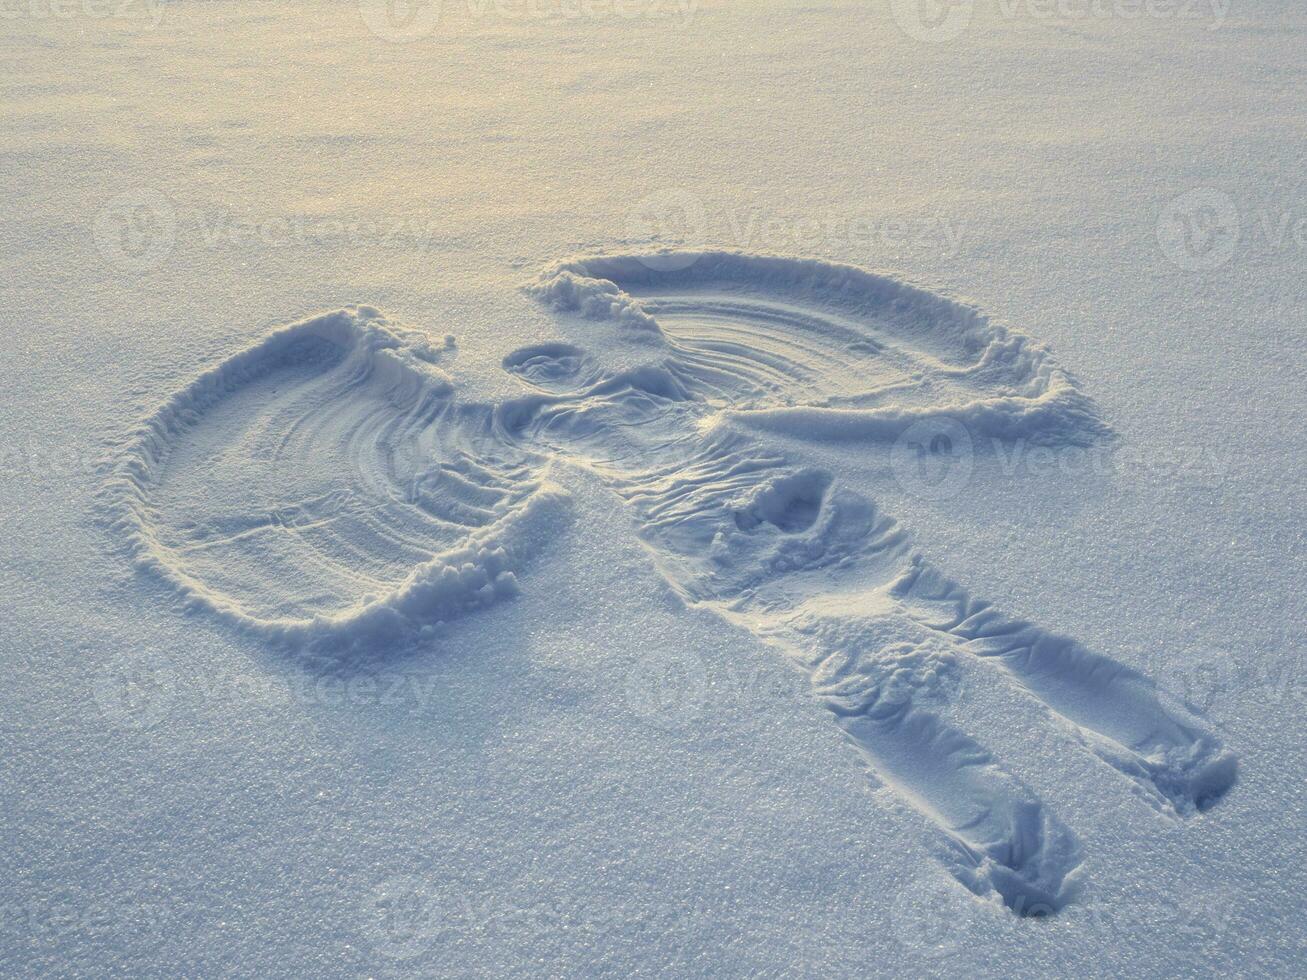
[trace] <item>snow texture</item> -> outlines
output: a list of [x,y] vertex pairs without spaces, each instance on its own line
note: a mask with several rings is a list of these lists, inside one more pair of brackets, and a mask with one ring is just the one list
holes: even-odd
[[1297,976],[1307,947],[1305,540],[1303,85],[1307,15],[1287,4],[798,3],[418,4],[136,0],[126,4],[15,4],[3,11],[0,170],[5,179],[0,498],[0,752],[0,974],[7,976]]

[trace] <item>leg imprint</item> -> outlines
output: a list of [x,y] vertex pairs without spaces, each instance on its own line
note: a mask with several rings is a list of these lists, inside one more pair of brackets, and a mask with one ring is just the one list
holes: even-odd
[[830,263],[722,251],[572,259],[544,273],[527,291],[561,312],[612,323],[625,344],[622,361],[608,368],[570,344],[528,349],[504,363],[541,394],[514,415],[518,436],[594,466],[628,503],[661,572],[685,601],[704,605],[787,652],[810,672],[815,691],[877,775],[932,821],[952,847],[955,874],[977,893],[996,892],[1014,911],[1055,910],[1073,894],[1081,852],[1072,834],[981,745],[931,710],[929,650],[974,655],[999,666],[1098,757],[1129,779],[1163,812],[1182,815],[1209,807],[1233,784],[1236,760],[1199,721],[1164,706],[1148,679],[1069,640],[1001,615],[934,571],[911,549],[906,533],[859,494],[836,486],[830,474],[793,464],[765,444],[765,434],[889,443],[924,418],[947,419],[975,434],[1060,444],[1092,442],[1109,432],[1092,404],[1042,346],[965,306],[885,277]]

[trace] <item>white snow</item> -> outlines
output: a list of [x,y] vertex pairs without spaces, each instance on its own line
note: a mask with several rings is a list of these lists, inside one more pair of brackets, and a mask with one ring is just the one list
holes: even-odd
[[1293,975],[1307,950],[1304,832],[1304,277],[1307,207],[1301,188],[1307,14],[1275,4],[780,3],[194,3],[24,3],[3,10],[0,159],[9,205],[0,227],[5,464],[0,473],[4,861],[0,898],[0,973],[7,975]]

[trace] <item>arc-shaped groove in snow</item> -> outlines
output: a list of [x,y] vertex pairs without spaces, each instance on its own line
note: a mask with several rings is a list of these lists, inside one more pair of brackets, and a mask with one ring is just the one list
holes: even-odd
[[139,565],[155,572],[190,600],[262,635],[283,640],[354,648],[427,628],[516,591],[516,575],[556,517],[564,496],[548,482],[541,459],[513,449],[497,435],[491,406],[461,404],[441,363],[455,352],[451,340],[437,347],[423,334],[396,326],[370,307],[351,307],[286,326],[193,379],[134,430],[104,491],[113,522],[128,540]]
[[526,286],[527,293],[555,309],[614,321],[626,334],[673,354],[667,365],[698,398],[729,406],[732,418],[751,427],[817,438],[894,438],[920,420],[946,417],[964,423],[972,434],[1047,443],[1088,443],[1110,433],[1093,404],[1043,345],[992,320],[974,306],[944,297],[889,276],[833,262],[727,251],[679,252],[575,258],[556,264]]

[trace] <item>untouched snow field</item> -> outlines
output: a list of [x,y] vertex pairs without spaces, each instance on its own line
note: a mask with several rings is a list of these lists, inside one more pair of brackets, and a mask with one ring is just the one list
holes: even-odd
[[0,973],[7,975],[682,975],[1289,976],[1307,957],[1304,552],[1307,15],[1274,3],[691,3],[92,3],[21,2],[2,9],[3,325],[2,810]]

